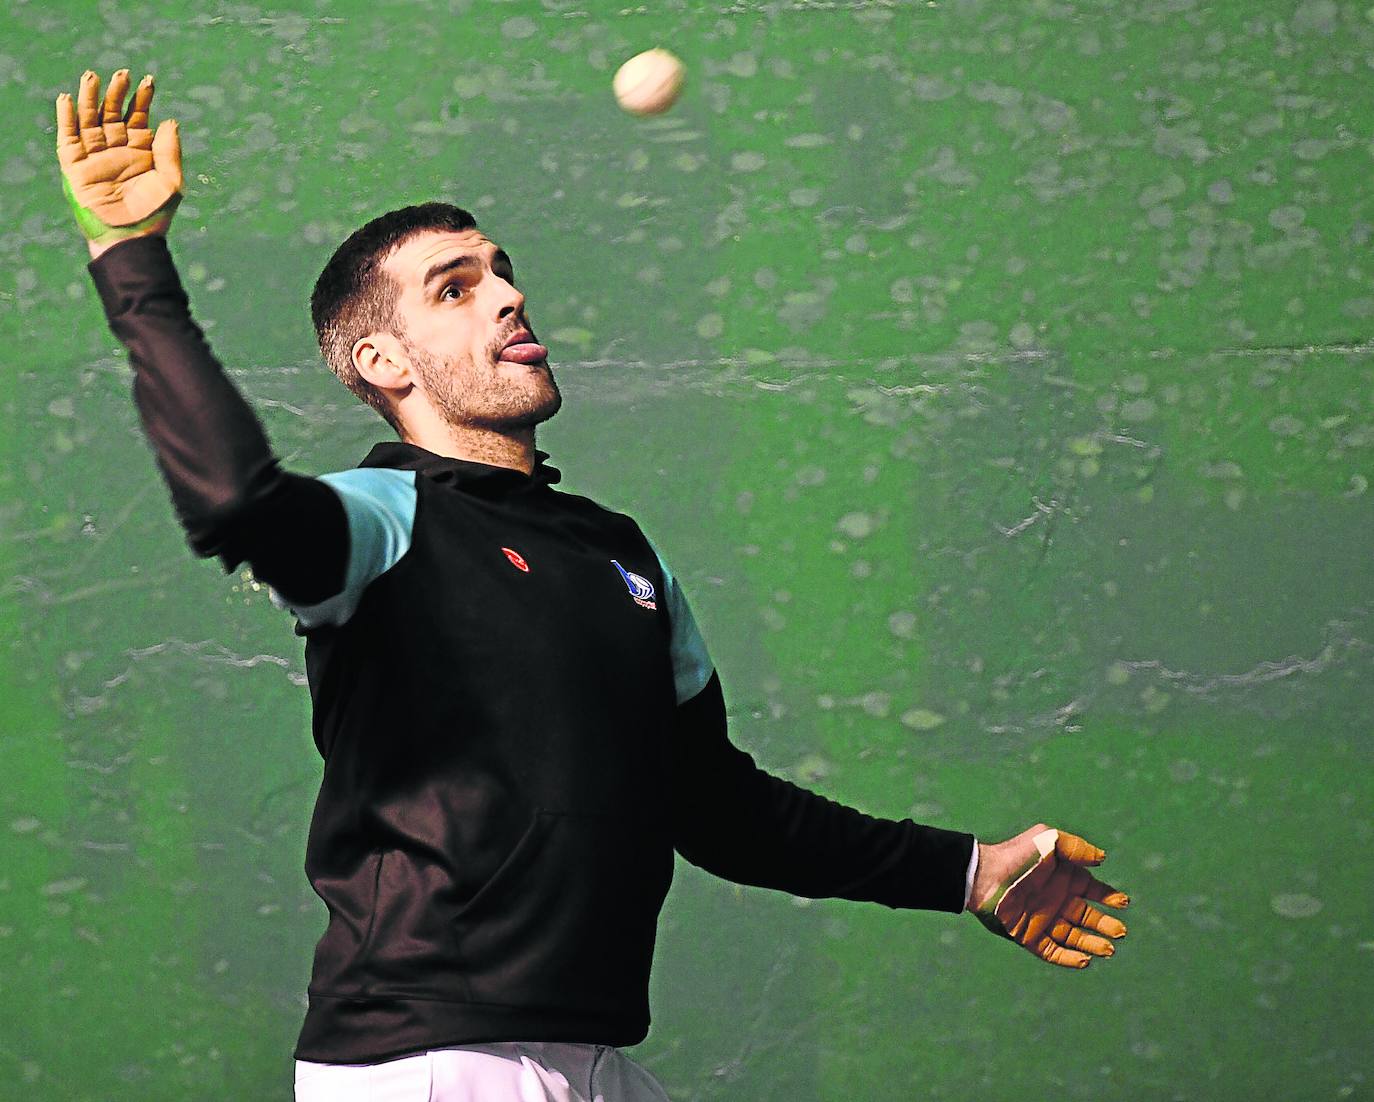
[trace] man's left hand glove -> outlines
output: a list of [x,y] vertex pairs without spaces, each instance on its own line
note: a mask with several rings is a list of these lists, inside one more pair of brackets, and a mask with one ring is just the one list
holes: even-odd
[[[1051,964],[1074,968],[1086,968],[1094,956],[1112,956],[1115,950],[1108,938],[1123,938],[1128,930],[1119,920],[1089,905],[1092,900],[1113,907],[1126,907],[1130,897],[1093,877],[1084,866],[1101,864],[1107,854],[1074,834],[1041,826],[1031,839],[1035,852],[983,890],[978,903],[971,907],[979,921],[996,935],[1010,939]],[[1024,842],[1029,831],[1001,845],[1011,847]]]

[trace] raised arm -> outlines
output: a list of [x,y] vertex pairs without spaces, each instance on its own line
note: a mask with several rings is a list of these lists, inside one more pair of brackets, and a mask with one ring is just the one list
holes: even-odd
[[181,154],[175,121],[164,120],[154,136],[147,127],[154,82],[148,77],[139,85],[126,115],[120,111],[129,85],[128,69],[115,73],[101,106],[98,76],[89,71],[83,76],[76,105],[66,92],[57,99],[57,149],[65,192],[92,254],[88,266],[113,332],[129,349],[135,403],[191,548],[201,557],[220,556],[226,573],[248,560],[256,576],[295,604],[312,605],[338,595],[344,586],[349,552],[349,517],[339,493],[322,481],[281,470],[256,416],[229,380],[194,320],[166,241],[166,232],[182,196]]

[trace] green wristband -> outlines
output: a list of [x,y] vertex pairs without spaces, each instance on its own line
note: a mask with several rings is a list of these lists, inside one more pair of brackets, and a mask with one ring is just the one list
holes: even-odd
[[176,204],[180,199],[180,193],[151,216],[132,225],[115,227],[103,222],[93,211],[81,204],[75,195],[66,174],[62,173],[63,190],[83,234],[89,241],[103,245],[141,235],[169,218]]

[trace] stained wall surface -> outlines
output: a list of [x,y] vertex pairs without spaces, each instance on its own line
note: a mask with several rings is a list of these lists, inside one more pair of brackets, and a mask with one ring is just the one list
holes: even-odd
[[[377,213],[434,198],[463,205],[513,258],[566,403],[538,435],[568,488],[638,517],[681,577],[722,677],[735,740],[768,769],[867,812],[1006,838],[1041,820],[1086,836],[1110,853],[1100,875],[1133,896],[1120,952],[1080,973],[1050,967],[963,917],[793,897],[715,880],[681,861],[660,927],[650,1038],[632,1051],[679,1100],[893,1100],[986,1097],[1220,1100],[1374,1098],[1374,782],[1374,579],[1370,481],[1374,474],[1374,12],[1357,3],[1036,0],[599,2],[7,3],[0,13],[0,655],[0,1099],[286,1099],[312,949],[325,917],[302,872],[304,836],[322,766],[310,738],[301,641],[261,587],[190,555],[131,403],[128,357],[106,326],[56,168],[53,100],[87,69],[157,75],[153,120],[180,120],[187,188],[169,239],[199,322],[288,468],[310,474],[354,466],[387,429],[322,367],[306,307],[314,279],[337,243]],[[631,118],[609,94],[620,61],[661,44],[689,67],[683,99],[665,116]]]

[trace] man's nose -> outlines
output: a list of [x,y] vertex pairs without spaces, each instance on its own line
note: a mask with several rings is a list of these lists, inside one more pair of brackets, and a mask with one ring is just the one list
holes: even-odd
[[513,285],[503,280],[498,280],[499,293],[497,301],[498,307],[497,320],[504,320],[512,314],[522,317],[525,297],[521,291]]

